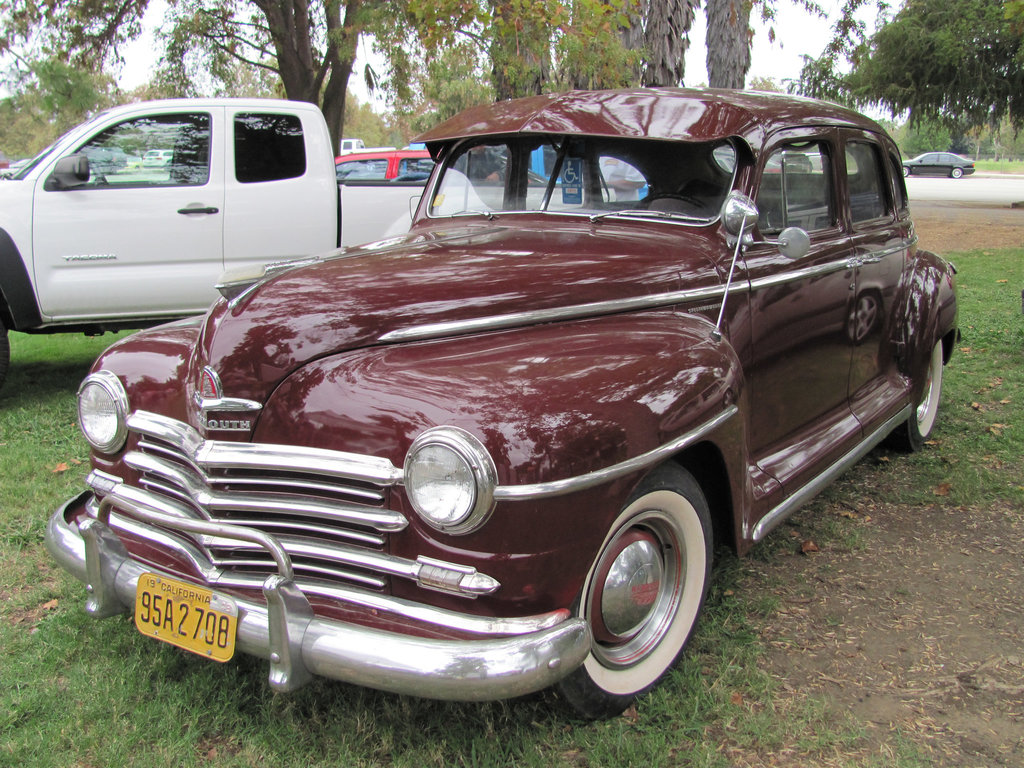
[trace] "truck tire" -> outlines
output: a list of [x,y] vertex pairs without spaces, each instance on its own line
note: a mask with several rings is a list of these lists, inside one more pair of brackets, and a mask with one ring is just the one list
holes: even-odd
[[2,386],[7,374],[9,366],[10,348],[7,328],[4,325],[2,320],[0,320],[0,386]]
[[695,478],[683,468],[669,464],[656,469],[641,484],[625,506],[595,562],[579,600],[578,613],[589,622],[593,638],[592,650],[583,665],[558,684],[561,693],[577,714],[587,719],[604,719],[621,713],[639,696],[653,688],[675,664],[692,633],[705,599],[710,578],[712,555],[712,527],[707,502]]

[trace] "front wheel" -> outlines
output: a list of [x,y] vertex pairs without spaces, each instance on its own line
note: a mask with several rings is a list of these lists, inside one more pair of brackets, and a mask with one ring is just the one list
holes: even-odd
[[593,636],[591,652],[582,666],[559,684],[560,692],[580,715],[589,719],[607,718],[623,712],[637,696],[651,690],[677,660],[693,631],[708,588],[712,559],[712,528],[706,499],[692,475],[677,465],[666,465],[652,472],[637,489],[617,519],[587,577],[578,606],[579,614],[588,622]]
[[934,345],[925,374],[925,381],[921,396],[909,418],[892,435],[894,446],[900,449],[913,452],[921,450],[933,431],[937,418],[942,386],[943,372],[943,352],[941,340]]
[[911,173],[911,169],[906,166],[904,166],[902,170],[903,172],[903,176],[906,177],[910,175]]
[[963,170],[958,167],[954,167],[951,172],[951,177],[955,179],[960,179],[963,175]]

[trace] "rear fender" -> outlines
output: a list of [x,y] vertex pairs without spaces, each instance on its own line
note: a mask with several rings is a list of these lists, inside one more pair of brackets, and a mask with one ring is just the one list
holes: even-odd
[[[931,252],[918,250],[915,255],[914,269],[910,272],[903,315],[905,319],[901,339],[905,352],[902,358],[901,372],[915,380],[913,393],[916,398],[925,380],[919,375],[926,368],[933,346],[940,340],[952,337],[956,330],[958,313],[955,284],[956,271],[952,264]],[[952,349],[952,344],[947,342],[944,346],[945,361],[948,362]]]

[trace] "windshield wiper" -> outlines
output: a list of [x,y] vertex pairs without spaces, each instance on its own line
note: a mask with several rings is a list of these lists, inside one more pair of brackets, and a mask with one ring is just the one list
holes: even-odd
[[473,216],[477,215],[486,217],[490,221],[494,220],[495,216],[495,212],[491,210],[468,210],[459,211],[448,215],[453,217],[462,216]]
[[621,209],[623,210],[609,211],[591,215],[589,218],[592,223],[610,217],[622,216],[623,217],[646,218],[659,218],[676,220],[701,221],[701,217],[696,217],[678,212],[661,211],[644,209]]

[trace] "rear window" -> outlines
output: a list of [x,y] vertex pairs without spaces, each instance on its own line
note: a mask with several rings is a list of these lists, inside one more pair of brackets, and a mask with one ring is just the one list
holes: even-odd
[[234,120],[235,177],[241,183],[253,183],[273,181],[299,177],[306,172],[305,144],[300,118],[295,115],[247,113],[239,113]]

